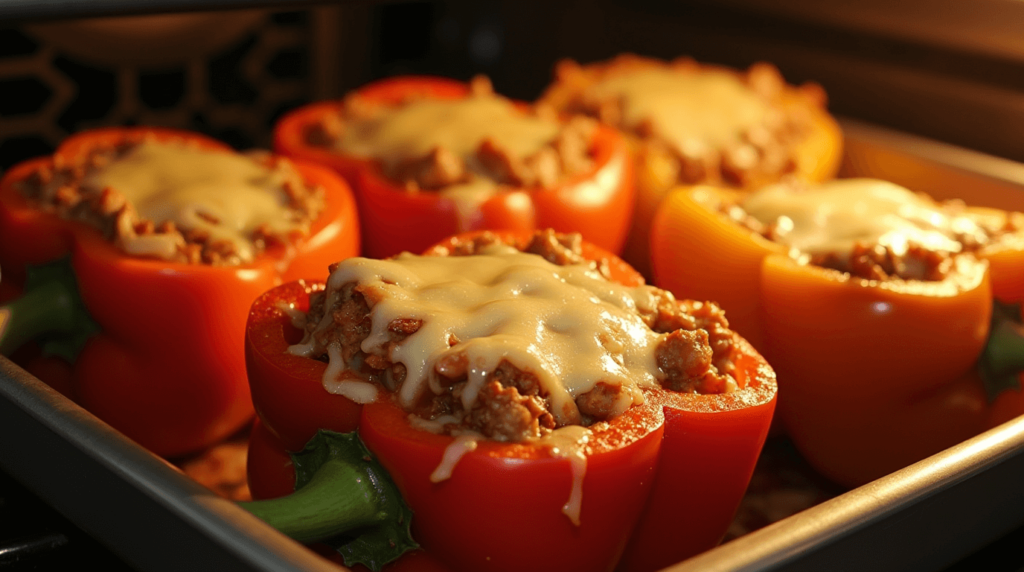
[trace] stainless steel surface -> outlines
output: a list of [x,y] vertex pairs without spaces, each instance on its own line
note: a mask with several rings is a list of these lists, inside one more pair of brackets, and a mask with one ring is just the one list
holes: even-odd
[[937,570],[961,558],[1024,522],[1024,497],[1018,483],[1024,474],[1024,419],[1018,419],[925,460],[738,539],[668,569],[672,572],[723,571],[760,571],[863,570],[886,571]]
[[846,137],[846,143],[840,177],[871,176],[888,180],[928,194],[938,199],[963,199],[970,205],[985,206],[1010,210],[1024,210],[1024,164],[849,119],[843,119],[841,123]]
[[[0,466],[139,570],[328,570],[336,568],[231,504],[207,491],[1,357],[0,362]],[[1024,522],[1024,421],[1019,419],[901,471],[744,536],[670,568],[672,572],[743,570],[934,570],[942,568]],[[857,122],[843,120],[847,141],[844,175],[885,176],[917,190],[960,196],[970,203],[1020,207],[1024,202],[1024,165]]]
[[107,545],[133,567],[146,571],[215,570],[257,570],[270,572],[339,570],[230,502],[213,494],[5,359],[0,359],[0,466],[83,529]]

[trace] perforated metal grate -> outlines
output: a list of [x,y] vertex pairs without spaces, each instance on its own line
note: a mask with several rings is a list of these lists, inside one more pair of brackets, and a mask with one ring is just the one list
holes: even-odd
[[238,12],[189,15],[195,21],[181,22],[178,16],[99,20],[0,28],[0,168],[6,168],[20,160],[52,151],[63,138],[76,131],[99,126],[143,124],[177,127],[204,132],[240,148],[269,145],[271,124],[282,112],[310,99],[310,15],[306,12]]

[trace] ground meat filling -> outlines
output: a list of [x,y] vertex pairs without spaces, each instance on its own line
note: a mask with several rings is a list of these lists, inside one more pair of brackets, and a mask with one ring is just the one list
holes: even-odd
[[[465,159],[444,146],[436,146],[422,156],[403,157],[393,164],[385,166],[385,174],[408,190],[438,191],[451,186],[470,183],[475,177],[481,176],[496,183],[499,189],[550,188],[567,178],[587,172],[592,166],[591,147],[597,123],[585,117],[575,117],[562,122],[549,107],[523,108],[523,113],[560,124],[557,134],[548,144],[532,154],[521,157],[490,137],[480,141],[473,156]],[[339,113],[325,116],[315,122],[305,126],[304,136],[307,144],[335,150],[344,136],[347,123],[369,120],[387,112],[390,105],[400,106],[431,95],[411,93],[401,102],[386,105],[370,102],[357,94],[352,94],[342,100]],[[489,80],[483,76],[478,76],[470,82],[470,97],[497,98]]]
[[337,304],[331,309],[332,327],[318,332],[315,329],[315,325],[321,321],[326,311],[325,298],[322,294],[311,296],[306,328],[308,333],[318,337],[317,344],[324,347],[332,343],[339,343],[341,350],[341,354],[346,363],[352,363],[359,357],[365,360],[365,356],[359,348],[361,343],[369,335],[371,328],[370,307],[362,293],[356,290],[355,284],[348,284],[343,287]]
[[[748,187],[760,181],[775,180],[796,170],[795,149],[806,137],[813,120],[805,108],[782,104],[782,96],[789,88],[777,68],[767,63],[757,63],[744,72],[736,72],[736,77],[771,108],[771,112],[761,124],[745,129],[734,141],[722,146],[704,145],[677,145],[660,136],[650,119],[631,125],[625,123],[621,99],[591,97],[586,92],[587,86],[607,78],[654,66],[669,68],[681,74],[700,74],[703,68],[692,58],[680,58],[668,63],[627,54],[618,57],[603,65],[582,66],[571,60],[560,62],[556,69],[557,84],[564,86],[578,86],[578,91],[572,94],[565,103],[565,111],[595,118],[606,124],[635,135],[647,156],[661,158],[680,184],[694,184],[704,182],[720,182],[740,188]],[[811,107],[824,108],[826,101],[825,91],[815,84],[807,84],[794,90]]]
[[666,375],[661,383],[667,389],[679,392],[692,392],[705,394],[724,393],[736,386],[736,381],[731,374],[733,370],[734,334],[730,329],[723,310],[714,302],[699,302],[690,300],[678,301],[667,291],[662,291],[655,312],[643,317],[653,331],[669,334],[656,353],[658,365]]
[[[113,188],[92,189],[82,184],[87,176],[130,152],[139,145],[150,140],[148,136],[139,136],[106,146],[95,146],[74,162],[68,163],[56,155],[53,165],[39,168],[18,184],[22,193],[38,207],[66,219],[79,221],[99,229],[108,240],[120,246],[138,237],[155,236],[166,237],[175,244],[175,251],[168,259],[178,263],[217,265],[236,265],[244,263],[235,244],[228,240],[219,240],[203,229],[180,228],[172,221],[157,221],[142,217],[120,191]],[[324,189],[307,185],[286,159],[265,153],[252,153],[250,158],[270,170],[280,171],[284,177],[282,190],[287,199],[287,209],[306,227],[319,215],[324,205]],[[249,237],[257,255],[273,245],[287,245],[299,237],[295,234],[281,235],[262,225]],[[212,224],[221,223],[206,214],[206,221]]]
[[554,429],[556,425],[547,403],[541,395],[539,383],[535,375],[517,368],[507,361],[502,361],[489,376],[478,394],[473,407],[469,412],[463,412],[461,398],[467,383],[465,359],[459,363],[438,363],[437,368],[447,382],[447,392],[434,396],[430,405],[429,417],[435,419],[441,416],[463,414],[463,426],[495,440],[506,442],[516,442],[539,437],[543,431]]
[[873,280],[885,280],[896,278],[904,280],[941,281],[947,277],[953,268],[954,253],[931,250],[916,244],[910,245],[904,254],[896,254],[891,247],[879,244],[869,245],[858,243],[848,255],[842,256],[832,253],[815,255],[810,257],[811,264],[847,273],[851,276]]
[[[607,259],[591,260],[584,258],[582,254],[582,236],[577,233],[561,234],[549,229],[537,231],[528,243],[520,249],[524,252],[536,254],[555,265],[586,264],[606,278],[611,277]],[[453,246],[437,247],[427,254],[442,256],[467,256],[481,253],[488,246],[502,242],[500,237],[491,233],[484,233],[467,240],[460,240]]]
[[[1004,238],[1024,231],[1024,213],[1009,213],[996,224],[975,218],[977,225],[975,232],[954,233],[952,238],[962,246],[959,252],[931,249],[916,243],[908,244],[905,252],[898,253],[885,244],[857,242],[849,253],[834,252],[813,254],[806,257],[806,263],[846,273],[854,277],[880,281],[895,279],[939,282],[946,279],[953,270],[955,257],[962,254],[974,254]],[[746,213],[741,206],[735,203],[724,203],[719,206],[721,212],[734,222],[772,241],[776,240],[776,224],[764,224]],[[940,202],[940,207],[955,213],[964,209],[961,201]]]
[[[439,388],[422,397],[411,414],[444,424],[446,431],[473,431],[493,440],[513,443],[540,437],[559,427],[542,384],[534,373],[522,369],[507,360],[501,360],[480,385],[468,411],[464,406],[464,393],[469,390],[469,365],[463,353],[449,353],[435,363],[433,369]],[[666,334],[655,350],[659,385],[671,391],[693,393],[723,393],[738,388],[732,360],[735,350],[735,338],[721,309],[716,304],[688,301],[677,302],[670,292],[650,287],[653,309],[639,313],[641,318],[654,332]],[[343,286],[333,308],[326,309],[324,292],[313,294],[306,323],[307,333],[314,335],[317,348],[339,343],[346,365],[365,379],[378,382],[395,392],[405,376],[405,367],[389,360],[393,347],[422,328],[420,320],[406,319],[393,320],[388,327],[389,340],[383,355],[367,355],[359,348],[371,332],[372,293],[363,291],[354,282]],[[633,399],[620,384],[598,380],[592,388],[573,398],[580,414],[574,423],[586,426],[608,420],[621,411],[623,399]],[[576,264],[583,260],[579,235],[559,235],[548,231],[538,233],[520,250],[537,254],[556,264]],[[439,256],[469,256],[501,240],[497,235],[486,233],[430,253]],[[328,311],[331,317],[331,327],[316,329]],[[449,347],[458,347],[461,341],[453,337],[448,340]]]
[[587,425],[600,421],[605,421],[613,417],[620,399],[624,391],[621,385],[598,382],[593,389],[580,395],[576,399],[576,404],[582,417],[582,424]]

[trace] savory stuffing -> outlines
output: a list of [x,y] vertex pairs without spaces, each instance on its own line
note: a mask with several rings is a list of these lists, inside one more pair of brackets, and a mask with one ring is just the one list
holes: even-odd
[[[648,286],[626,288],[607,280],[607,263],[593,263],[582,259],[579,235],[560,235],[545,230],[517,248],[488,233],[420,257],[405,253],[387,262],[352,259],[334,265],[325,291],[313,295],[305,324],[305,339],[292,352],[329,361],[337,357],[364,382],[372,382],[397,393],[399,402],[415,416],[441,424],[448,432],[471,431],[495,440],[513,442],[539,438],[564,425],[588,425],[613,418],[644,399],[642,389],[656,387],[687,393],[724,393],[738,388],[733,362],[735,338],[721,309],[713,303],[677,302],[669,292]],[[429,356],[421,374],[416,370],[419,355]],[[425,378],[419,390],[409,388],[420,374]],[[538,340],[519,336],[540,331]],[[435,271],[439,260],[452,261]],[[427,344],[420,354],[416,344]]]
[[667,62],[625,54],[602,64],[581,65],[569,59],[558,64],[555,85],[542,100],[570,113],[591,117],[633,135],[649,160],[682,184],[708,182],[746,188],[757,182],[775,180],[796,170],[795,149],[805,138],[813,122],[808,109],[825,107],[825,93],[818,85],[807,84],[798,88],[789,88],[776,68],[768,63],[757,63],[744,72],[702,65],[687,57]]
[[19,184],[21,192],[40,208],[70,220],[81,221],[98,229],[128,255],[192,264],[235,265],[248,263],[272,245],[286,245],[305,235],[325,204],[322,188],[308,186],[288,160],[265,153],[240,154],[228,151],[210,150],[184,142],[159,142],[150,136],[138,136],[110,146],[95,146],[71,163],[56,155],[53,165],[37,169]]
[[766,187],[746,197],[719,205],[721,211],[732,220],[770,240],[790,247],[792,255],[803,262],[847,273],[851,276],[873,280],[899,279],[904,280],[943,281],[954,268],[954,256],[972,254],[1024,229],[1024,213],[984,213],[967,209],[961,201],[936,202],[925,196],[887,182],[869,179],[846,179],[811,187],[793,182]]
[[580,117],[561,122],[549,108],[520,106],[494,93],[489,80],[481,75],[471,81],[469,96],[459,99],[441,99],[421,93],[412,93],[399,104],[386,104],[369,101],[355,92],[342,101],[340,111],[306,127],[305,136],[308,144],[329,148],[338,152],[379,161],[385,175],[411,191],[422,190],[438,191],[452,187],[484,187],[492,191],[508,188],[550,188],[566,178],[586,171],[591,167],[590,149],[596,122]]

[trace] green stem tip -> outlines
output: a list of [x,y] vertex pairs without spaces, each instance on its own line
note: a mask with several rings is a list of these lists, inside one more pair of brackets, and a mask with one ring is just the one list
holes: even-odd
[[390,477],[354,432],[344,434],[321,430],[306,446],[303,451],[292,455],[296,476],[296,491],[282,498],[239,503],[244,508],[285,534],[301,542],[324,542],[335,548],[343,557],[346,565],[362,564],[375,571],[418,546],[412,539],[410,529],[412,514]]
[[280,498],[240,503],[242,507],[293,539],[306,543],[319,541],[365,527],[376,525],[386,518],[376,493],[364,471],[340,460],[330,460],[321,466],[310,482],[290,495]]
[[1021,390],[1020,374],[1024,371],[1024,325],[1021,321],[1021,304],[1007,304],[995,300],[988,339],[978,363],[978,367],[985,384],[989,399],[993,400],[1000,393],[1008,389]]
[[0,354],[9,355],[30,340],[39,340],[46,354],[61,356],[69,362],[73,362],[89,337],[99,328],[89,315],[82,302],[69,258],[64,258],[47,264],[27,268],[25,290],[22,296],[0,307]]

